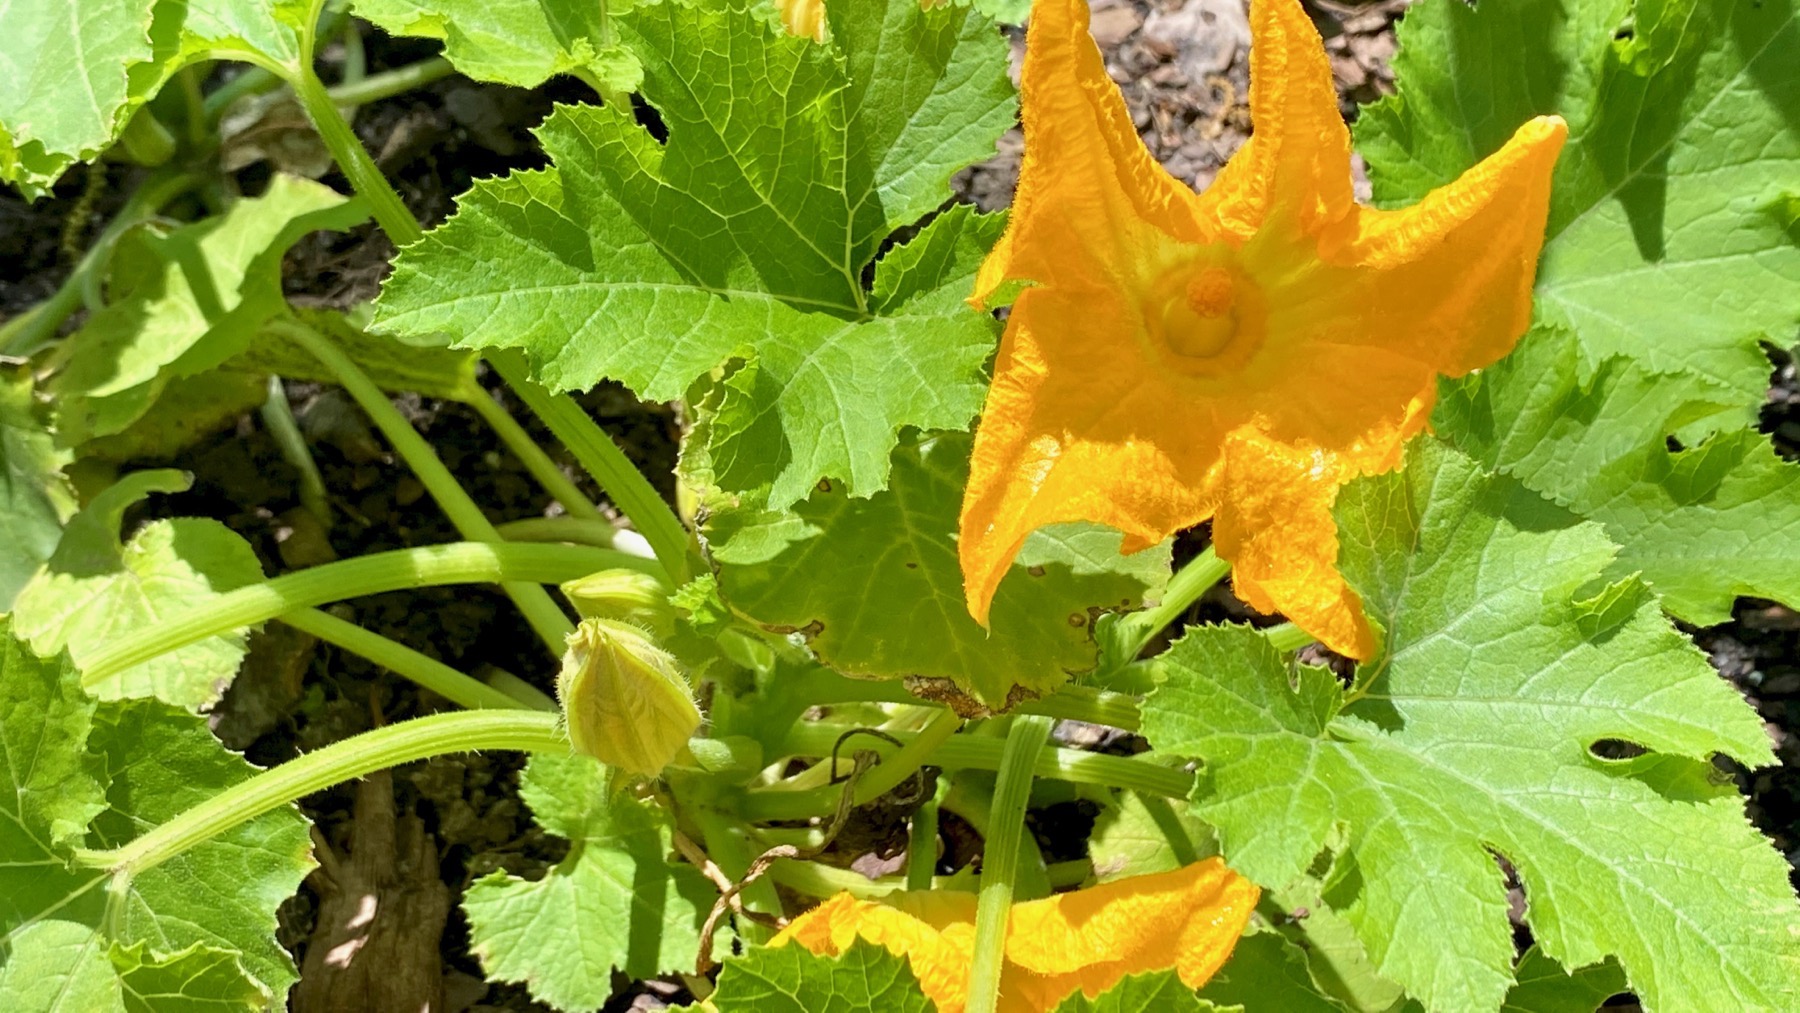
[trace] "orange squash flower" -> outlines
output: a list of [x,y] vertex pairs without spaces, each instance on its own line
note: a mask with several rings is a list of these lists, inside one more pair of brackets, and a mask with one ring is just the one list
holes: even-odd
[[992,596],[1028,533],[1044,525],[1085,519],[1122,530],[1126,552],[1141,549],[1208,518],[1239,597],[1263,612],[1280,612],[1338,652],[1365,659],[1375,647],[1359,601],[1336,569],[1338,542],[1331,509],[1342,483],[1398,466],[1405,440],[1425,427],[1439,376],[1459,376],[1505,355],[1530,323],[1530,294],[1546,221],[1551,171],[1568,130],[1556,116],[1530,120],[1501,150],[1409,209],[1377,211],[1353,200],[1349,141],[1320,37],[1296,0],[1252,0],[1251,101],[1254,134],[1201,195],[1168,175],[1143,146],[1089,33],[1084,0],[1038,0],[1032,11],[1021,84],[1026,150],[1009,228],[981,268],[971,303],[985,309],[1016,293],[977,437],[961,515],[960,555],[968,609],[984,625]]
[[[1078,989],[1095,998],[1127,976],[1174,967],[1185,984],[1198,989],[1227,961],[1259,897],[1259,889],[1213,857],[1170,872],[1130,878],[1013,906],[1008,925],[998,1007],[1000,1013],[1034,1013],[1051,1010]],[[907,958],[923,989],[941,1013],[963,1013],[975,937],[976,895],[964,892],[899,893],[885,902],[860,900],[844,892],[799,917],[771,941],[771,946],[795,942],[816,954],[836,957],[860,937]]]

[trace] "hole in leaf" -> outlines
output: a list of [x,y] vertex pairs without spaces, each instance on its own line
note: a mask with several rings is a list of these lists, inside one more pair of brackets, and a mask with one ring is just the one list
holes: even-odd
[[1590,745],[1589,750],[1592,755],[1601,760],[1616,761],[1632,759],[1645,755],[1650,751],[1641,745],[1624,740],[1612,739],[1601,739]]
[[646,129],[659,144],[667,144],[669,130],[659,111],[644,100],[640,95],[633,93],[630,98],[633,115],[638,124]]

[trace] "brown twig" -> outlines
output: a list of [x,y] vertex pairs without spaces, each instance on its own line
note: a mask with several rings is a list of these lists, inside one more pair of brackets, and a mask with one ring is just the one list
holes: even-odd
[[[831,844],[855,807],[855,788],[863,775],[880,762],[880,755],[873,750],[858,750],[854,755],[852,771],[841,782],[843,786],[833,816],[824,826],[822,840],[815,846],[804,849],[791,845],[779,845],[766,850],[751,862],[743,877],[734,883],[727,881],[701,929],[695,974],[704,977],[714,968],[712,940],[720,920],[729,909],[764,924],[770,916],[744,909],[739,897],[743,890],[762,876],[781,859],[808,860],[822,854]],[[701,871],[717,884],[726,877],[689,839],[686,845],[699,855]],[[831,762],[835,773],[838,747],[853,734],[872,734],[893,742],[892,737],[874,730],[856,729],[843,735],[834,746]],[[683,854],[693,863],[695,856],[682,847]],[[677,847],[681,849],[684,838],[677,834]],[[840,783],[834,775],[833,783]]]

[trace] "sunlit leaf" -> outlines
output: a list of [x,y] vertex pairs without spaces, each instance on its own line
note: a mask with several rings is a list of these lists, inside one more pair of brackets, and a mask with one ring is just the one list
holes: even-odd
[[1763,435],[1745,430],[1708,435],[1697,447],[1671,451],[1669,442],[1688,420],[1713,406],[1692,401],[1692,382],[1679,375],[1652,373],[1623,356],[1609,359],[1590,372],[1581,368],[1574,342],[1563,332],[1533,333],[1514,355],[1485,373],[1448,387],[1433,422],[1446,438],[1490,469],[1504,471],[1582,516],[1602,523],[1621,552],[1609,571],[1618,577],[1640,572],[1672,613],[1698,625],[1727,621],[1736,595],[1753,595],[1800,604],[1800,467],[1779,460]]
[[[1289,883],[1309,867],[1340,824],[1346,835],[1325,898],[1354,925],[1378,971],[1433,1008],[1496,1008],[1513,982],[1513,946],[1498,853],[1516,869],[1528,902],[1527,921],[1544,952],[1570,968],[1616,956],[1635,991],[1654,1008],[1783,1008],[1800,967],[1800,915],[1782,858],[1746,821],[1743,800],[1710,761],[1718,753],[1752,766],[1773,762],[1770,743],[1756,715],[1667,621],[1643,584],[1599,582],[1615,551],[1599,529],[1434,443],[1416,445],[1404,473],[1358,481],[1339,502],[1343,568],[1385,634],[1385,656],[1362,671],[1349,694],[1324,668],[1291,667],[1260,635],[1242,626],[1194,629],[1156,663],[1162,684],[1146,705],[1144,729],[1155,747],[1206,761],[1195,797],[1200,815],[1217,827],[1225,859],[1260,883]],[[1633,759],[1604,759],[1592,747],[1622,740],[1646,751]]]
[[11,637],[10,622],[0,619],[0,800],[0,830],[0,1009],[98,1011],[259,1010],[286,991],[298,977],[290,957],[275,939],[276,911],[313,865],[304,820],[289,806],[253,819],[116,884],[108,871],[76,867],[69,853],[74,846],[113,848],[246,778],[254,768],[220,746],[202,719],[155,701],[97,702],[84,694],[67,659],[36,659]]
[[670,864],[671,832],[665,816],[652,806],[609,790],[607,768],[587,756],[534,756],[521,781],[520,794],[543,829],[571,841],[569,856],[536,882],[496,872],[473,883],[462,902],[470,923],[471,947],[490,979],[525,983],[534,997],[563,1010],[597,1009],[612,995],[615,970],[640,979],[694,967],[700,926],[717,892],[692,866]]
[[280,277],[282,259],[292,244],[316,229],[345,229],[366,218],[365,206],[322,185],[290,176],[276,175],[264,196],[235,202],[224,214],[180,227],[164,237],[140,231],[114,254],[112,301],[68,338],[68,361],[50,387],[57,397],[59,438],[69,445],[120,432],[145,413],[171,380],[213,370],[249,347],[262,323],[286,309]]
[[1691,371],[1694,391],[1723,386],[1744,406],[1761,402],[1768,367],[1758,342],[1791,343],[1800,333],[1800,240],[1783,211],[1800,192],[1800,19],[1792,3],[1761,0],[1575,0],[1498,0],[1470,5],[1457,0],[1426,0],[1410,9],[1398,30],[1400,53],[1393,62],[1399,94],[1364,110],[1356,132],[1379,201],[1412,202],[1498,148],[1514,125],[1534,114],[1560,112],[1572,132],[1556,174],[1549,228],[1537,285],[1538,317],[1574,332],[1589,370],[1611,355],[1626,355],[1657,372]]
[[1119,533],[1093,525],[1059,525],[1033,534],[997,593],[987,631],[975,623],[964,604],[955,540],[962,487],[968,468],[969,439],[952,433],[896,451],[891,488],[868,499],[857,499],[836,485],[818,490],[790,513],[728,508],[714,511],[705,529],[711,554],[719,563],[720,592],[734,609],[774,632],[799,632],[824,662],[845,673],[870,677],[912,676],[942,684],[920,688],[950,693],[950,684],[984,707],[1001,709],[1016,701],[1015,686],[1027,696],[1048,691],[1097,662],[1092,625],[1099,609],[1133,607],[1168,575],[1167,545],[1127,557],[1118,555]]
[[767,485],[771,505],[791,505],[826,477],[865,497],[886,486],[889,453],[901,428],[965,428],[981,404],[983,364],[994,346],[993,321],[960,305],[980,255],[998,234],[994,222],[962,212],[948,214],[910,258],[930,264],[886,269],[933,277],[936,293],[896,280],[865,288],[864,273],[894,229],[913,224],[948,200],[950,174],[987,155],[1015,115],[1003,42],[988,21],[961,7],[921,11],[915,0],[845,0],[830,5],[833,47],[787,36],[748,10],[669,3],[639,8],[615,20],[646,69],[641,93],[668,132],[664,144],[622,104],[563,108],[538,130],[555,167],[481,183],[462,197],[456,217],[402,254],[378,304],[377,325],[422,341],[447,333],[463,347],[522,347],[542,380],[556,389],[585,389],[608,377],[655,401],[681,397],[693,381],[734,357],[754,360],[737,391],[755,430],[738,489]]
[[[263,578],[259,562],[245,540],[217,521],[197,517],[154,521],[123,542],[120,529],[125,510],[151,493],[184,491],[192,480],[177,471],[150,471],[130,474],[102,492],[70,522],[55,551],[21,591],[14,606],[15,631],[43,656],[67,650],[79,669],[92,654],[128,633],[152,628],[167,617]],[[92,690],[104,699],[151,696],[190,710],[215,701],[233,678],[246,651],[243,631],[217,635],[138,664],[100,682]]]

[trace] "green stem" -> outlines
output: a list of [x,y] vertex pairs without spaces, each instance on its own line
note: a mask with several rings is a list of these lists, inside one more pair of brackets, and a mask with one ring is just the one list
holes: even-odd
[[229,107],[238,100],[247,96],[262,94],[282,86],[283,79],[271,70],[260,66],[251,66],[237,74],[205,97],[203,107],[209,126],[215,129]]
[[[358,107],[408,92],[454,74],[454,67],[444,57],[436,56],[400,67],[365,76],[359,80],[328,86],[326,93],[335,107]],[[284,79],[263,67],[250,67],[234,77],[205,97],[203,105],[208,124],[215,127],[231,104],[246,96],[270,92],[282,86]]]
[[649,543],[673,580],[684,583],[693,570],[690,558],[691,538],[679,518],[612,440],[570,397],[554,395],[531,378],[525,359],[516,349],[495,349],[488,352],[488,362],[569,451]]
[[312,567],[230,591],[133,634],[113,640],[88,659],[81,678],[87,688],[143,662],[201,640],[265,622],[292,611],[358,596],[441,585],[522,581],[557,584],[609,567],[644,568],[645,561],[618,552],[578,546],[461,542],[376,553]]
[[860,777],[853,794],[854,804],[861,806],[881,797],[915,774],[933,755],[935,751],[961,727],[963,719],[952,711],[944,710],[935,714],[921,731],[897,751]]
[[448,60],[439,56],[366,76],[360,80],[332,86],[327,91],[333,103],[339,106],[356,106],[365,105],[414,90],[453,74],[455,70]]
[[1124,617],[1120,622],[1120,646],[1117,657],[1121,664],[1134,660],[1153,636],[1181,617],[1195,602],[1229,573],[1230,564],[1217,557],[1214,547],[1210,546],[1173,575],[1166,589],[1163,600],[1155,607]]
[[[887,876],[871,879],[857,872],[811,862],[780,860],[771,866],[767,879],[807,896],[826,898],[845,891],[860,899],[876,900],[906,890],[933,889],[949,890],[966,885],[955,877],[933,877],[923,886],[915,886],[909,881],[896,876]],[[1046,867],[1046,880],[1053,889],[1078,886],[1094,873],[1090,860],[1081,859],[1052,864]]]
[[[378,385],[331,340],[295,320],[277,320],[267,328],[297,343],[327,367],[377,425],[464,538],[474,541],[499,542],[503,540],[472,497],[460,485],[430,445],[399,412]],[[514,582],[502,586],[555,657],[560,657],[573,624],[544,588],[534,584]]]
[[[515,350],[491,350],[487,359],[506,382],[565,445],[651,545],[672,580],[686,582],[698,560],[685,526],[600,427],[570,397],[553,395],[532,380],[525,359]],[[356,191],[370,202],[374,218],[398,249],[422,239],[424,232],[341,116],[308,63],[291,84],[331,155]]]
[[[787,717],[774,719],[775,724],[792,724],[805,709],[837,703],[874,702],[948,706],[913,696],[896,680],[853,679],[825,668],[814,668],[779,682],[774,695],[759,705],[759,711]],[[1012,713],[1041,714],[1061,720],[1075,720],[1136,732],[1141,719],[1137,699],[1127,694],[1073,684],[1063,686],[1049,696],[1023,702],[1015,707]]]
[[1316,641],[1315,637],[1290,622],[1268,628],[1264,632],[1272,646],[1278,651],[1285,653],[1297,650]]
[[337,742],[241,781],[120,847],[104,851],[78,850],[75,858],[81,865],[131,875],[139,874],[245,822],[325,788],[387,768],[439,755],[484,750],[566,753],[571,749],[555,714],[514,709],[455,712],[427,716],[372,730]]
[[1060,720],[1074,720],[1134,732],[1139,728],[1141,717],[1138,701],[1130,695],[1088,687],[1068,685],[1049,696],[1024,703],[1014,709],[1015,713],[1044,715]]
[[268,394],[259,412],[265,427],[287,461],[298,471],[301,503],[328,530],[332,524],[332,514],[323,477],[294,416],[280,376],[270,376],[268,380]]
[[110,254],[112,247],[130,229],[153,217],[168,202],[202,182],[199,174],[166,166],[153,172],[132,194],[52,296],[0,328],[0,354],[19,357],[28,356],[53,339],[58,329],[82,304],[83,290],[89,278]]
[[[344,64],[337,88],[353,87],[367,78],[367,56],[359,28],[352,19],[344,19],[343,32],[337,33],[345,52]],[[327,89],[344,116],[351,116],[354,111],[354,104],[347,104],[335,93],[336,89]]]
[[289,82],[307,115],[355,192],[369,202],[375,220],[397,248],[404,248],[422,238],[423,230],[357,138],[351,126],[340,113],[332,95],[323,86],[309,60],[305,60]]
[[[1183,799],[1193,790],[1193,774],[1138,759],[1073,749],[1047,748],[1034,753],[1035,776],[1077,783],[1095,784]],[[736,802],[743,817],[755,822],[803,819],[832,812],[840,789],[829,786],[807,790],[751,789]],[[1004,758],[1004,739],[968,734],[948,736],[924,761],[947,770],[999,770]],[[848,726],[806,721],[792,730],[771,756],[826,756]],[[898,751],[896,746],[868,737],[854,740],[858,748],[870,748],[887,757]],[[917,738],[912,733],[892,733],[905,745]],[[1046,716],[1024,715],[1018,720],[1051,721]]]
[[940,777],[933,795],[922,803],[914,812],[910,820],[906,872],[906,890],[929,890],[933,884],[938,856],[939,812],[941,801],[949,789],[949,779]]
[[201,65],[191,65],[182,69],[177,76],[177,83],[183,99],[183,115],[186,128],[186,141],[191,150],[199,151],[207,146],[213,132],[204,112],[204,100],[200,85],[200,76],[204,72]]
[[573,482],[489,392],[477,389],[466,401],[483,419],[540,485],[561,504],[568,515],[577,520],[609,525],[600,511],[576,486]]
[[471,709],[541,709],[533,702],[521,700],[400,643],[317,609],[307,608],[293,611],[277,617],[281,622],[371,661],[461,706]]
[[1023,822],[1037,760],[1047,741],[1052,722],[1045,716],[1029,715],[1016,718],[1005,741],[984,847],[968,993],[967,1013],[994,1013],[997,1007],[1005,944],[1024,829]]
[[556,542],[595,546],[632,554],[660,569],[647,543],[637,533],[615,527],[608,521],[591,522],[570,517],[533,517],[502,523],[496,528],[507,541]]

